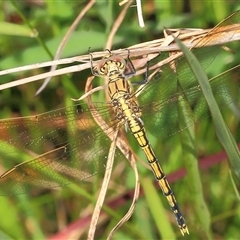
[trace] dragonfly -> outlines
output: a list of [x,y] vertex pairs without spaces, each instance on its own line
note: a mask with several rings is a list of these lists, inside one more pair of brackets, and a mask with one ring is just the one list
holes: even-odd
[[173,212],[180,230],[182,234],[189,233],[185,220],[178,206],[177,201],[158,160],[151,145],[150,144],[145,131],[144,124],[141,118],[141,113],[137,98],[133,93],[131,83],[127,81],[127,77],[135,74],[135,70],[133,65],[128,55],[127,59],[131,70],[127,75],[124,73],[127,65],[124,59],[119,57],[120,56],[115,56],[110,53],[110,55],[107,55],[98,66],[96,72],[91,67],[93,75],[98,76],[107,77],[108,82],[107,85],[107,91],[111,101],[112,107],[116,117],[117,121],[121,124],[126,126],[130,131],[144,152],[150,166],[161,189],[169,204],[171,209]]
[[[7,119],[0,120],[0,157],[9,164],[9,170],[0,176],[0,195],[7,195],[24,193],[35,187],[51,188],[64,185],[70,182],[80,182],[94,175],[105,171],[106,161],[111,140],[104,132],[114,133],[120,126],[129,130],[143,150],[163,193],[166,198],[175,217],[180,230],[182,234],[188,233],[188,229],[173,192],[170,187],[156,155],[148,139],[147,133],[151,133],[153,136],[165,138],[177,133],[209,116],[206,103],[201,90],[183,55],[174,61],[174,68],[171,63],[163,66],[152,76],[148,78],[151,67],[147,63],[146,78],[142,85],[136,84],[132,85],[131,80],[136,72],[129,56],[126,60],[120,56],[109,53],[95,67],[90,54],[92,74],[107,78],[108,82],[104,87],[107,89],[110,101],[104,102],[94,102],[94,108],[90,108],[88,104],[82,103],[33,116]],[[239,22],[240,12],[236,12],[220,23],[196,43],[197,49],[192,50],[205,69],[216,57],[221,50],[219,46],[207,46],[218,35],[225,36],[226,40],[233,38],[234,33],[239,31],[237,27],[235,31],[234,24]],[[209,80],[217,102],[221,109],[236,101],[239,95],[239,79],[231,80],[232,73],[239,74],[240,66],[236,66],[231,70]],[[184,100],[191,106],[193,120],[179,127],[179,120],[178,107]],[[105,121],[100,128],[93,117],[92,112],[97,112]],[[121,161],[124,157],[120,150],[116,149],[115,158],[116,162]],[[10,165],[11,160],[19,158],[20,163],[14,167]],[[229,25],[233,26],[232,34],[227,34],[224,30]],[[19,152],[25,152],[26,156],[20,157]],[[114,114],[108,110],[113,109]]]

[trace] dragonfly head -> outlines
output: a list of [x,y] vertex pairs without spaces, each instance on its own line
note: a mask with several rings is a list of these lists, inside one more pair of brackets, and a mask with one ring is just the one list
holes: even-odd
[[97,68],[97,73],[101,76],[106,77],[110,77],[114,75],[119,75],[123,73],[124,73],[126,65],[126,64],[125,60],[121,57],[117,56],[113,56],[109,57],[109,56],[102,59],[102,61],[96,66]]

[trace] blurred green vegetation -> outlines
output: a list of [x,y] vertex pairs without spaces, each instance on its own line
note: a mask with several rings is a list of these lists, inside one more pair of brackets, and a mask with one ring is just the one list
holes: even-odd
[[[0,15],[1,28],[0,49],[0,70],[51,60],[59,44],[67,30],[78,14],[89,1],[2,1]],[[89,200],[87,196],[82,193],[77,192],[67,186],[58,191],[48,190],[33,195],[29,193],[22,195],[6,197],[0,197],[0,239],[45,239],[57,233],[80,217],[93,213],[94,199]],[[139,27],[135,7],[130,7],[114,38],[112,49],[125,48],[135,44],[163,37],[162,28],[211,28],[230,14],[240,8],[239,1],[216,1],[164,1],[152,0],[142,2],[144,20],[146,25],[143,29]],[[41,85],[41,81],[28,84],[2,91],[0,95],[0,119],[31,115],[45,112],[71,104],[71,98],[77,98],[83,94],[86,78],[92,74],[88,70],[77,73],[54,77],[44,91],[39,96],[34,97],[35,93]],[[230,178],[228,161],[224,161],[211,168],[199,172],[202,184],[202,193],[211,217],[211,226],[210,233],[214,239],[236,239],[239,235],[239,203]],[[151,200],[146,198],[147,191],[141,196],[131,219],[116,232],[113,239],[157,239],[169,236],[173,239],[182,238],[171,212],[159,188],[154,188],[159,198],[154,193]],[[90,46],[92,51],[105,49],[105,45],[111,29],[122,8],[117,1],[102,1],[97,2],[83,18],[63,52],[62,57],[68,57],[86,54]],[[188,225],[190,233],[185,239],[206,239],[206,234],[196,212],[194,202],[188,178],[183,178],[176,182],[171,184]],[[156,153],[167,174],[175,171],[184,166],[182,160],[183,156],[180,136],[176,135],[162,142],[155,138],[151,138]],[[222,147],[217,138],[210,118],[195,126],[196,150],[198,159],[223,151]],[[118,196],[118,192],[127,191],[134,187],[133,171],[129,167],[128,162],[123,160],[120,165],[120,169],[112,178],[108,198]],[[107,220],[99,222],[96,239],[105,239],[110,230],[126,212],[131,202],[131,198],[125,204],[115,210],[115,215],[108,212]],[[217,58],[208,72],[213,76],[240,63],[239,54],[229,57]],[[239,120],[231,111],[226,109],[223,114],[230,129],[238,142],[240,138],[239,129]],[[46,68],[1,76],[0,83],[10,82],[23,77],[35,75],[50,70]],[[83,190],[95,196],[100,183],[93,177],[92,184],[82,184]],[[139,165],[141,182],[146,178],[154,181],[152,173]],[[165,209],[165,216],[159,215],[157,221],[153,213],[159,209],[162,203]],[[158,226],[170,223],[170,231],[163,233]],[[135,141],[130,139],[133,148],[140,157],[145,160],[140,150],[134,145]],[[147,181],[143,183],[144,191],[153,190]],[[231,44],[233,49],[236,53],[240,50],[238,44]],[[3,171],[4,160],[0,158]],[[85,240],[86,233],[79,238]],[[39,34],[35,37],[34,28]],[[155,203],[155,208],[148,203]],[[9,22],[15,26],[8,26]]]

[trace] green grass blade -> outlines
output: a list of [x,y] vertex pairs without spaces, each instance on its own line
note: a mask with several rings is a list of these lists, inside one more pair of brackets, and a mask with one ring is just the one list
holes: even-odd
[[34,37],[38,36],[37,35],[36,31],[33,30],[23,25],[16,24],[5,22],[0,21],[0,34],[3,34],[17,36]]
[[208,78],[206,74],[194,55],[178,40],[176,38],[176,41],[189,63],[191,69],[197,79],[208,105],[212,118],[217,136],[220,142],[224,148],[229,158],[231,164],[234,170],[236,175],[240,178],[240,156],[237,145],[231,133],[225,123],[222,116],[211,89]]
[[156,190],[152,184],[151,180],[148,178],[144,178],[141,182],[141,184],[146,194],[146,200],[148,204],[149,208],[154,219],[156,224],[156,226],[161,234],[163,240],[164,239],[176,239],[176,237],[171,226],[171,224],[167,219],[166,213],[165,209],[162,204],[162,200]]
[[[183,129],[181,125],[185,126],[191,122],[193,122],[191,126],[180,132],[184,164],[186,168],[187,172],[187,184],[188,186],[189,196],[191,202],[194,210],[194,214],[196,215],[196,221],[194,225],[191,223],[192,226],[196,226],[201,229],[202,235],[207,239],[212,239],[210,228],[211,221],[210,214],[208,210],[207,206],[204,200],[202,185],[200,177],[196,147],[193,115],[190,106],[184,98],[179,101],[178,107],[178,111],[180,122],[180,129]],[[189,226],[189,231],[191,235],[191,226]]]

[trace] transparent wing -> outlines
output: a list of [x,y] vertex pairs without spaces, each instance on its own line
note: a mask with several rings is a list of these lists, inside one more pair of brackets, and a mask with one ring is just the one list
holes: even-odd
[[[32,117],[0,120],[0,157],[10,170],[0,177],[0,195],[18,194],[28,191],[32,186],[53,187],[66,184],[70,181],[79,181],[98,173],[104,172],[110,144],[109,139],[94,121],[88,108],[83,104],[68,108],[60,109]],[[188,123],[179,130],[178,125],[179,120],[177,106],[185,98],[192,108],[195,122],[209,115],[205,100],[183,56],[172,65],[166,65],[161,68],[161,72],[157,73],[152,80],[145,85],[139,97],[139,101],[142,112],[142,117],[148,131],[151,131],[154,135],[166,137],[175,133],[187,127],[193,123]],[[212,41],[218,42],[218,35],[229,41],[234,35],[234,23],[238,23],[240,13],[237,12],[218,25],[202,39],[196,45],[203,48],[193,51],[205,69],[215,59],[220,50],[219,47],[204,48]],[[229,79],[230,72],[227,72],[210,81],[219,105],[223,107],[234,101],[239,94],[239,79]],[[101,126],[106,129],[116,126],[116,121],[109,117],[107,104],[96,103],[96,109],[109,125]],[[230,35],[224,31],[224,26],[233,24],[233,30]],[[117,149],[115,159],[123,159],[123,155]],[[231,70],[239,76],[239,66]],[[12,159],[19,160],[18,165],[14,167]]]
[[[79,181],[89,177],[95,174],[104,172],[109,149],[111,143],[109,139],[95,122],[91,115],[90,111],[85,104],[72,107],[60,109],[32,117],[28,117],[2,120],[0,122],[0,155],[4,163],[9,163],[9,168],[14,167],[13,159],[18,159],[20,164],[3,174],[0,178],[0,195],[19,194],[30,190],[32,186],[49,187],[54,187],[66,184],[70,181]],[[98,111],[103,117],[108,118],[108,109],[106,104],[97,104]],[[115,122],[110,120],[109,125],[101,126],[107,130],[110,126],[114,126]],[[116,158],[124,158],[118,149],[116,152]]]
[[[184,114],[191,114],[195,123],[199,122],[210,116],[210,112],[208,111],[208,107],[200,87],[196,82],[195,86],[185,89],[186,86],[180,84],[181,88],[177,85],[178,75],[173,74],[171,80],[175,77],[174,82],[176,83],[170,88],[166,82],[166,79],[157,79],[152,82],[156,81],[160,82],[147,88],[147,96],[142,94],[138,101],[146,103],[141,106],[142,114],[142,118],[145,124],[147,130],[151,132],[154,136],[166,138],[192,125],[192,121],[179,128],[179,122],[181,120],[178,114],[178,108],[182,101],[187,101],[192,109],[192,113],[186,112]],[[240,90],[240,64],[234,68],[229,70],[214,78],[210,79],[210,84],[216,100],[221,110],[232,103],[236,103],[239,98]],[[172,90],[174,93],[167,95],[167,93]]]
[[[141,90],[135,93],[140,95],[138,97],[142,112],[142,117],[146,127],[152,134],[158,137],[166,137],[175,134],[194,123],[191,122],[187,123],[180,130],[179,127],[178,105],[183,99],[188,102],[192,109],[194,121],[198,122],[207,117],[210,116],[207,105],[200,88],[188,65],[184,55],[172,63],[164,65],[160,70]],[[195,45],[202,48],[192,50],[204,69],[215,59],[221,50],[221,46],[215,46],[207,47],[212,41],[218,43],[218,38],[229,40],[234,36],[234,34],[239,32],[238,28],[233,24],[239,23],[240,17],[240,12],[236,12],[212,29],[204,38]],[[217,77],[210,80],[211,86],[217,101],[221,109],[233,102],[239,97],[239,77],[232,79],[232,75],[239,76],[239,66],[238,66],[226,72]],[[225,26],[232,25],[231,35],[225,32]]]

